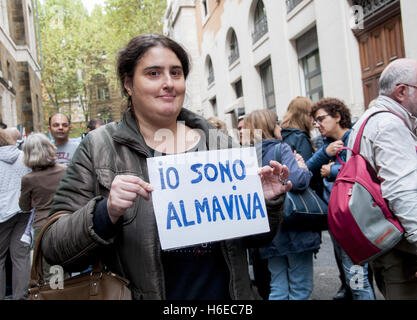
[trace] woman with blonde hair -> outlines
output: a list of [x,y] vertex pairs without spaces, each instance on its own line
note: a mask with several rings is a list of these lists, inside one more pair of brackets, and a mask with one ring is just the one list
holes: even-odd
[[43,133],[33,133],[27,137],[23,149],[24,154],[23,161],[26,166],[32,169],[32,172],[23,176],[21,186],[21,193],[19,201],[19,205],[22,210],[28,211],[35,207],[34,224],[34,235],[35,241],[41,229],[47,220],[55,192],[62,177],[66,169],[64,165],[56,163],[56,148]]
[[228,135],[227,127],[226,123],[221,120],[217,117],[215,116],[213,116],[207,119],[207,121],[213,125],[218,129],[227,135]]
[[310,114],[313,103],[310,99],[303,97],[295,97],[290,103],[284,116],[281,124],[283,141],[290,145],[293,150],[297,151],[297,153],[301,154],[306,162],[312,155],[314,151],[313,149],[310,132],[314,129],[313,124],[313,120]]
[[[320,240],[316,232],[283,231],[281,227],[269,245],[259,249],[260,258],[268,260],[268,268],[271,274],[269,300],[309,300],[313,289],[313,251],[318,249],[320,245]],[[250,129],[250,144],[255,146],[259,152],[258,156],[262,155],[262,165],[266,165],[272,160],[278,161],[289,168],[290,172],[289,180],[292,182],[292,191],[303,191],[308,187],[312,175],[303,162],[298,163],[290,146],[282,141],[281,128],[278,124],[278,118],[276,114],[268,109],[252,111],[245,119],[245,129]],[[275,158],[280,153],[280,159]]]
[[[281,123],[282,132],[281,133],[283,142],[287,143],[293,151],[295,151],[302,156],[303,160],[307,162],[313,155],[315,151],[311,137],[311,132],[314,128],[311,114],[313,103],[309,98],[298,96],[291,101]],[[313,176],[310,185],[320,197],[324,199],[323,192],[323,182],[319,172],[313,170]]]

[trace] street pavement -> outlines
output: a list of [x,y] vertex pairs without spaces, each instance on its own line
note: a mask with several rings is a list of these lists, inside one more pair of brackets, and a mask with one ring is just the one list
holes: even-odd
[[[324,231],[322,234],[322,244],[316,259],[314,259],[314,287],[312,295],[312,300],[332,300],[333,297],[337,292],[340,286],[340,281],[336,262],[334,257],[332,241],[328,232]],[[385,300],[377,288],[375,282],[374,284],[376,300]],[[251,266],[250,268],[250,275],[253,280],[253,274]],[[5,300],[11,300],[13,296],[7,296]]]
[[[321,247],[316,259],[314,259],[314,287],[312,295],[312,300],[332,300],[333,297],[337,292],[340,286],[339,274],[335,259],[334,257],[332,241],[328,232],[324,231],[322,234],[322,242]],[[377,300],[385,300],[377,288],[374,282],[375,294]]]

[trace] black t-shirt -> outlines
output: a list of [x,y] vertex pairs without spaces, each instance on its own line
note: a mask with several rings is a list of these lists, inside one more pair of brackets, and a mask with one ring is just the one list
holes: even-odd
[[229,271],[222,252],[220,242],[208,243],[190,247],[187,247],[175,250],[163,251],[161,255],[164,270],[166,294],[168,300],[230,300],[229,287]]

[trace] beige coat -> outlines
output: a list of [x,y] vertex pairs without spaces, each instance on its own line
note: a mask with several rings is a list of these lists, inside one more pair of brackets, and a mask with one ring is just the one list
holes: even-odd
[[53,198],[66,169],[66,166],[60,164],[56,164],[43,170],[33,171],[23,176],[21,186],[21,193],[19,203],[20,208],[24,211],[29,211],[35,206],[34,227],[41,227],[45,223],[52,205]]
[[370,118],[365,127],[361,141],[360,152],[375,170],[381,182],[381,194],[389,203],[390,209],[399,220],[405,231],[405,237],[411,243],[417,245],[417,151],[417,138],[416,134],[417,120],[402,106],[388,97],[381,96],[375,101],[375,106],[366,111],[353,128],[349,140],[348,146],[352,149],[358,131],[362,123],[370,114],[380,110],[389,110],[399,115],[402,119],[390,113],[380,113]]

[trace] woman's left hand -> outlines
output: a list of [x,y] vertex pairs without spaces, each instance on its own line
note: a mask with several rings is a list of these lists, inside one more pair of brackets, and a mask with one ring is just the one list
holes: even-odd
[[326,177],[330,176],[331,172],[331,166],[336,163],[334,162],[329,162],[331,163],[322,166],[320,170],[321,177],[325,178]]
[[283,193],[288,192],[292,187],[291,181],[287,181],[290,173],[288,168],[284,165],[281,165],[278,161],[270,160],[270,166],[265,166],[259,169],[258,173],[260,176],[265,199],[268,200],[272,199]]

